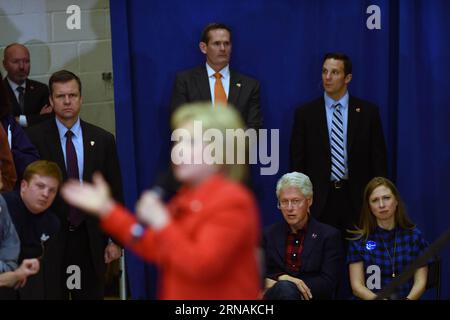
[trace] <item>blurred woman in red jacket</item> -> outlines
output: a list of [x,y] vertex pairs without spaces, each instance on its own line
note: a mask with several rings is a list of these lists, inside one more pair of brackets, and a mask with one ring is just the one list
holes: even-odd
[[245,151],[245,147],[237,148],[236,136],[226,136],[226,130],[243,129],[243,123],[237,111],[231,106],[212,106],[208,104],[192,104],[179,108],[172,117],[172,141],[176,141],[172,150],[173,173],[183,186],[166,207],[153,191],[144,192],[137,204],[137,219],[148,227],[143,227],[127,210],[113,201],[109,194],[109,188],[100,175],[94,177],[93,184],[70,182],[63,187],[62,194],[66,201],[100,217],[102,228],[145,259],[156,264],[162,272],[159,295],[160,299],[257,299],[260,289],[260,278],[257,260],[257,250],[260,239],[260,228],[258,212],[254,196],[239,182],[244,178],[247,166],[243,164],[235,164],[240,154]]

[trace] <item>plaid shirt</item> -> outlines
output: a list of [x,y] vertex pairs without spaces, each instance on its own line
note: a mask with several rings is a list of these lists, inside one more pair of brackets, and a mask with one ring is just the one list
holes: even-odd
[[291,232],[291,230],[288,231],[286,241],[285,264],[287,269],[291,273],[298,273],[302,264],[301,258],[301,254],[303,250],[303,247],[305,236],[307,229],[307,224],[305,227],[296,233]]
[[[347,258],[347,264],[363,261],[366,286],[369,284],[377,283],[373,276],[375,272],[371,270],[370,266],[379,266],[381,273],[381,288],[377,289],[375,288],[370,290],[376,293],[392,281],[392,276],[393,272],[397,276],[403,272],[424,250],[428,245],[421,232],[416,228],[411,230],[403,229],[397,227],[392,230],[387,230],[377,227],[374,233],[369,236],[367,242],[362,239],[350,241]],[[391,297],[393,299],[402,299],[408,295],[413,285],[413,279],[411,279],[403,285],[398,287],[396,291]],[[394,261],[394,269],[391,262]],[[396,248],[394,253],[395,242]]]

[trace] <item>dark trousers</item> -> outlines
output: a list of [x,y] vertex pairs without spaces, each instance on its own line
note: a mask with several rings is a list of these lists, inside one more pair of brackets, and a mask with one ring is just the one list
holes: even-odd
[[334,183],[330,182],[328,197],[324,210],[318,219],[322,222],[333,226],[341,231],[343,239],[348,236],[347,229],[355,227],[352,225],[356,222],[353,218],[357,216],[353,207],[348,183],[345,181],[338,185],[337,189]]
[[344,260],[341,268],[342,270],[341,277],[338,281],[336,296],[337,299],[349,299],[352,297],[349,276],[348,267],[345,262],[348,248],[348,240],[346,240],[350,235],[347,230],[350,229],[354,229],[354,224],[358,221],[354,221],[356,215],[355,210],[352,205],[351,197],[349,187],[346,181],[345,181],[340,184],[336,185],[340,188],[336,188],[335,184],[330,182],[330,188],[325,209],[320,218],[318,219],[322,222],[333,226],[341,231],[342,239],[342,243],[344,254]]
[[[63,273],[65,276],[65,298],[75,300],[100,300],[104,298],[104,276],[99,278],[96,273],[91,257],[91,250],[89,244],[89,239],[85,221],[79,227],[72,231],[69,231],[67,237],[65,254],[63,268],[64,268]],[[80,288],[73,288],[69,289],[69,285],[74,283],[72,277],[76,272],[72,271],[67,273],[71,265],[72,269],[79,270],[81,275]]]
[[280,280],[274,285],[269,289],[268,289],[264,295],[264,300],[301,300],[301,294],[297,287],[293,282],[285,280]]

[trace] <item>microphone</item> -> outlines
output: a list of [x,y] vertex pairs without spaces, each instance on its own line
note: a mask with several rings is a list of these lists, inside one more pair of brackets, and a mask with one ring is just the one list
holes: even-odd
[[[130,229],[130,233],[132,236],[132,241],[135,242],[139,240],[143,235],[145,233],[145,229],[149,227],[145,224],[145,223],[138,220],[137,222],[132,225]],[[157,185],[156,185],[150,189],[150,192],[152,192],[162,201],[163,201],[166,194],[165,190],[161,187]]]

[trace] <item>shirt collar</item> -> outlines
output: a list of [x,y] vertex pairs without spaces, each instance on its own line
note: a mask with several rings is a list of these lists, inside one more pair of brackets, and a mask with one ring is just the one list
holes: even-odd
[[[6,77],[9,84],[13,91],[16,92],[16,90],[19,86],[18,84],[14,82],[7,76],[8,77]],[[26,88],[26,79],[20,86],[24,88],[25,90]]]
[[293,233],[288,223],[285,220],[286,227],[286,231],[287,235],[291,234],[297,237],[299,237],[305,235],[307,235],[306,234],[310,220],[310,218],[309,217],[303,228],[297,231],[297,233]]
[[[229,68],[229,64],[219,71],[223,78],[228,78],[230,73]],[[206,67],[208,75],[208,78],[213,76],[216,72],[206,63]]]
[[349,94],[347,90],[346,93],[340,99],[336,101],[327,95],[327,94],[325,91],[324,94],[325,106],[330,109],[332,109],[334,105],[340,103],[342,107],[344,109],[348,107],[349,98]]
[[[77,120],[74,124],[70,129],[75,137],[81,137],[81,129],[80,120],[79,116]],[[56,117],[55,118],[55,119],[58,130],[60,137],[65,137],[66,132],[69,130],[69,129],[65,127],[63,123]]]

